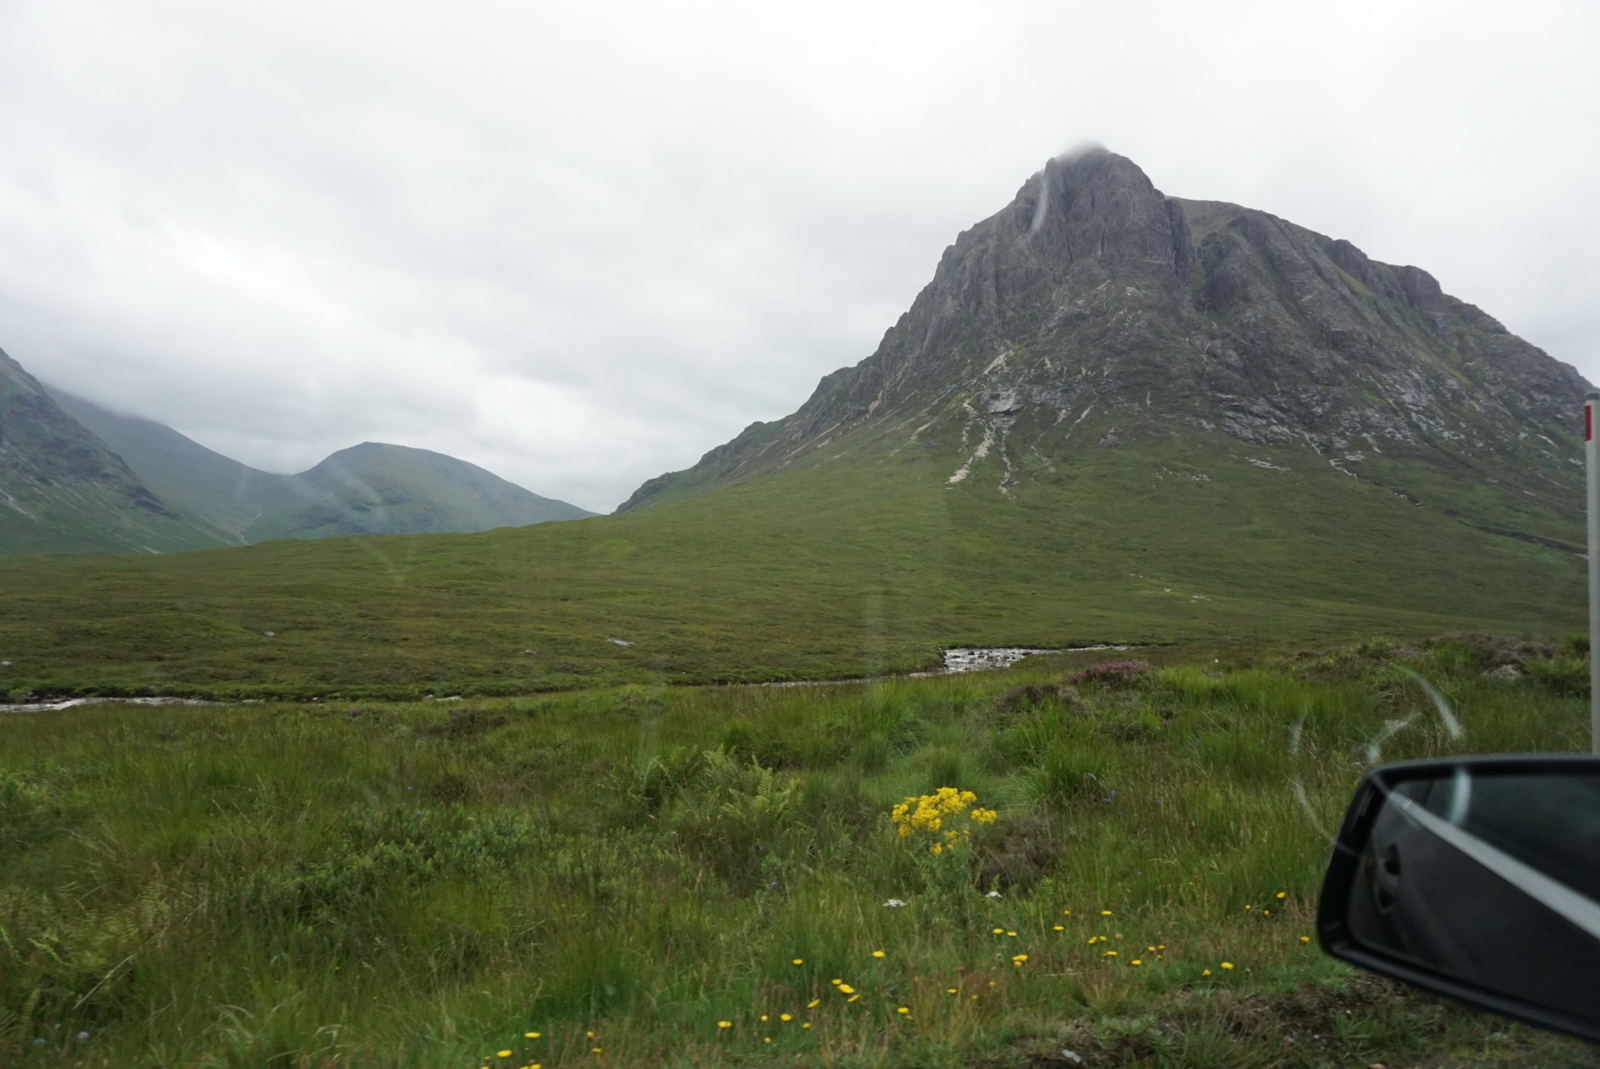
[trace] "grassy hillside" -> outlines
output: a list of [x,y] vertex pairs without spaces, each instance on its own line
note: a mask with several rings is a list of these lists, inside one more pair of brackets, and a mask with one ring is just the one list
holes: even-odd
[[585,517],[593,514],[564,502],[541,497],[476,466],[436,452],[380,443],[364,443],[335,453],[311,469],[260,487],[253,497],[258,514],[243,527],[242,536],[251,543],[282,537],[313,539],[358,534],[470,532]]
[[[1227,435],[1196,433],[1097,449],[1092,417],[1079,453],[1006,496],[993,489],[999,471],[981,465],[954,487],[946,479],[964,458],[959,444],[878,453],[847,467],[828,460],[635,513],[480,534],[280,542],[156,558],[12,558],[0,560],[0,679],[3,691],[163,691],[273,696],[516,693],[595,682],[804,678],[914,669],[936,663],[940,646],[1021,644],[1050,647],[1112,641],[1161,644],[1223,637],[1329,639],[1376,631],[1414,635],[1462,628],[1561,635],[1583,626],[1582,560],[1567,549],[1487,531],[1364,479],[1348,478],[1304,448],[1243,447]],[[1505,529],[1579,540],[1555,520],[1510,512],[1496,514]]]
[[[113,707],[0,718],[0,1063],[19,1066],[327,1069],[334,1066],[893,1066],[1054,1065],[1063,1046],[1095,1066],[1592,1065],[1575,1045],[1357,979],[1307,944],[1327,838],[1362,769],[1362,751],[1391,721],[1430,706],[1405,666],[1434,680],[1452,700],[1468,735],[1452,744],[1434,719],[1419,717],[1384,746],[1387,760],[1464,751],[1579,750],[1587,744],[1584,700],[1558,694],[1583,677],[1583,661],[1508,644],[1446,642],[1408,648],[1373,644],[1273,665],[1218,658],[1063,680],[1088,662],[1068,657],[1004,675],[808,688],[612,688],[552,697],[465,703]],[[998,811],[949,851],[931,854],[924,833],[897,838],[890,807],[945,786],[973,792],[973,805]],[[1520,681],[1485,678],[1509,654],[1523,658]]]

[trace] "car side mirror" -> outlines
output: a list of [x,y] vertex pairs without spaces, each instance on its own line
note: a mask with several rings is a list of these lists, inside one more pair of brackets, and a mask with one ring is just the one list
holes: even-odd
[[1600,1040],[1600,758],[1565,756],[1503,756],[1405,762],[1374,768],[1362,781],[1346,815],[1330,859],[1319,904],[1317,928],[1321,946],[1335,958],[1469,1003],[1590,1040]]

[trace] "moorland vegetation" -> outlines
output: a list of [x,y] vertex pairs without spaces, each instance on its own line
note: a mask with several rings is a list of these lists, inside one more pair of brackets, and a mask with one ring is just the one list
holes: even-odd
[[1385,489],[1306,461],[1299,448],[1254,448],[1250,457],[1284,469],[1264,473],[1226,436],[1184,433],[1139,451],[1074,446],[1073,465],[1002,497],[971,479],[951,488],[944,480],[960,458],[929,449],[887,454],[849,468],[818,465],[619,515],[484,532],[276,542],[175,555],[0,556],[0,663],[0,695],[166,694],[224,698],[394,700],[439,696],[509,696],[590,685],[847,678],[936,667],[943,647],[1185,643],[1289,637],[1322,645],[1372,633],[1419,636],[1458,629],[1556,635],[1583,628],[1583,561],[1567,548],[1489,535],[1441,509],[1420,509]]
[[[0,720],[0,1060],[9,1065],[254,1067],[403,1066],[1080,1065],[1333,1066],[1429,1056],[1490,1065],[1585,1057],[1565,1042],[1399,992],[1330,961],[1311,942],[1314,903],[1329,836],[1360,773],[1373,761],[1463,752],[1580,750],[1587,746],[1582,649],[1458,636],[1304,651],[1215,648],[1040,658],[1004,673],[807,687],[626,685],[538,697],[447,702],[93,706]],[[1466,733],[1452,738],[1433,706],[1447,700]]]

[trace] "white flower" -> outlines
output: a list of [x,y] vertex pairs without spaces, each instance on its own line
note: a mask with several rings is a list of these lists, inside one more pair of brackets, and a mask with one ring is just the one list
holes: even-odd
[[992,890],[987,893],[985,897],[998,899],[1002,897],[1000,893],[996,890]]
[[897,898],[889,898],[883,905],[887,907],[903,907],[907,905],[906,902]]

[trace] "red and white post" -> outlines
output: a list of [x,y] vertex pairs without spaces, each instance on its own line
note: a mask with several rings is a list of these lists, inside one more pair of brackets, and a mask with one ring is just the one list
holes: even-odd
[[1596,436],[1597,407],[1600,403],[1600,391],[1592,390],[1586,394],[1584,413],[1587,493],[1587,536],[1589,596],[1589,637],[1591,700],[1591,752],[1600,755],[1600,442]]

